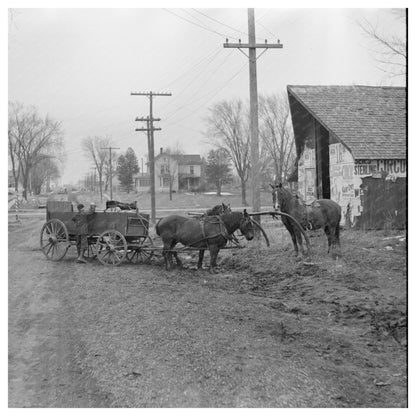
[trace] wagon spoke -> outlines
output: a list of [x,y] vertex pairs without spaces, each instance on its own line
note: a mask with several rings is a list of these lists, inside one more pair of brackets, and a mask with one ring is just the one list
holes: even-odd
[[48,255],[53,246],[51,243],[49,243],[45,246],[46,248],[49,244],[49,247],[46,253],[46,255]]
[[104,259],[106,257],[110,256],[111,254],[111,252],[106,250],[105,251],[102,257]]
[[65,224],[61,220],[57,219],[52,219],[45,223],[42,228],[40,238],[40,248],[44,255],[50,260],[57,261],[62,259],[65,255],[69,247],[69,238],[67,230]]
[[119,231],[115,230],[108,230],[100,235],[97,241],[96,248],[98,260],[105,265],[111,265],[115,266],[121,263],[121,262],[125,257],[127,253],[127,243],[123,235]]

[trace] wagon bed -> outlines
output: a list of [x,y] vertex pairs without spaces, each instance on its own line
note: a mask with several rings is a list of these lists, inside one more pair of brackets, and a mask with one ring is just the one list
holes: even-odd
[[[114,212],[98,211],[89,217],[88,224],[89,231],[88,238],[88,256],[97,257],[100,262],[106,265],[119,265],[126,257],[129,262],[137,263],[142,262],[149,262],[153,254],[153,243],[149,235],[149,215],[139,213],[135,211]],[[66,201],[47,201],[46,222],[41,229],[40,240],[40,246],[43,253],[49,260],[58,261],[64,258],[70,246],[76,244],[77,234],[75,224],[72,220],[75,214],[72,204]]]

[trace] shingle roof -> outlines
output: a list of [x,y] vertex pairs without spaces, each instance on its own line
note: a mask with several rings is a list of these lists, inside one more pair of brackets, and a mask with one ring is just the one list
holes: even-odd
[[198,154],[180,154],[178,155],[174,155],[179,165],[197,165],[202,164],[202,160],[200,155]]
[[179,165],[201,165],[203,162],[201,156],[198,154],[175,154],[163,153],[159,153],[156,157],[156,159],[160,157],[161,156],[167,156],[167,155],[173,158],[177,161]]
[[287,88],[289,93],[299,102],[322,124],[350,149],[355,159],[394,158],[406,158],[406,146],[407,142],[406,129],[406,89],[402,87],[346,86],[313,86],[289,85]]

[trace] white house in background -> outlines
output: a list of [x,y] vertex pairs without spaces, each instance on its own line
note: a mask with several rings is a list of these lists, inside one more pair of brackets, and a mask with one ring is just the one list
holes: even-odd
[[199,154],[181,154],[173,155],[163,152],[163,148],[160,148],[160,152],[155,158],[155,187],[156,191],[163,192],[169,191],[171,180],[172,182],[172,190],[176,191],[181,190],[185,190],[194,191],[200,187],[203,174],[204,161]]

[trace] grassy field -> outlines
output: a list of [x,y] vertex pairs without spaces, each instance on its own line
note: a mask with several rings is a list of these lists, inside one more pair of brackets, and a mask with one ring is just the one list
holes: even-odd
[[[184,212],[195,210],[195,211],[208,209],[220,203],[230,204],[233,209],[243,209],[241,194],[233,191],[228,191],[220,197],[214,194],[194,193],[180,192],[172,194],[172,201],[168,193],[156,193],[156,210],[165,211],[183,209]],[[98,209],[105,209],[105,201],[110,199],[110,195],[104,192],[102,202],[99,194],[88,192],[74,192],[67,194],[52,194],[48,196],[44,196],[29,198],[28,202],[22,205],[27,208],[36,207],[34,200],[48,198],[56,200],[69,200],[73,202],[80,202],[86,205],[91,202],[95,202]],[[150,210],[151,206],[151,202],[150,193],[146,192],[132,193],[128,193],[113,193],[113,199],[123,202],[129,202],[136,201],[140,210]],[[272,198],[270,192],[261,192],[261,206],[266,209],[271,208]],[[252,197],[249,191],[246,198],[249,206],[252,202]]]

